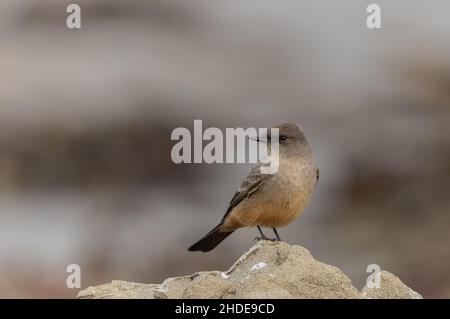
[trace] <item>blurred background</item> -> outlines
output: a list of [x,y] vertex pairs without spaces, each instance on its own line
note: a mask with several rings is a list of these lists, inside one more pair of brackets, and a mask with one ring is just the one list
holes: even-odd
[[[367,264],[375,263],[400,277],[406,284],[426,297],[450,298],[450,18],[449,0],[345,1],[267,1],[79,0],[82,11],[82,30],[70,30],[65,26],[67,1],[45,0],[2,0],[0,8],[0,297],[74,297],[79,290],[66,288],[66,265],[75,263],[81,266],[83,288],[117,279],[155,284],[170,276],[186,275],[201,270],[225,270],[251,245],[256,229],[240,230],[209,254],[188,253],[186,248],[216,224],[249,167],[241,164],[173,164],[170,157],[172,129],[182,126],[192,129],[194,119],[202,119],[204,127],[267,127],[287,121],[300,123],[312,146],[322,176],[307,212],[280,233],[285,242],[306,246],[317,259],[341,268],[359,289],[365,284]],[[366,27],[366,6],[374,1],[381,6],[382,29],[370,30]]]

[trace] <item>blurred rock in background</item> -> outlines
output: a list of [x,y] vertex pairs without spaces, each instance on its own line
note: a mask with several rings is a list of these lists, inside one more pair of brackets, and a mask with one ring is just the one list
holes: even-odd
[[284,240],[306,246],[318,259],[337,266],[349,275],[356,287],[364,287],[367,265],[374,263],[394,273],[427,297],[450,298],[450,249],[450,71],[450,22],[445,14],[450,11],[449,1],[378,1],[382,9],[382,30],[368,30],[365,25],[367,3],[354,0],[344,6],[331,1],[267,1],[141,1],[79,0],[82,11],[82,30],[68,30],[65,25],[67,3],[57,1],[5,0],[0,3],[0,258],[0,297],[76,297],[77,291],[66,288],[66,265],[76,263],[82,267],[82,288],[117,279],[140,282],[159,282],[164,278],[209,269],[224,269],[252,245],[255,230],[241,230],[208,255],[189,253],[185,249],[220,218],[249,165],[175,165],[170,161],[171,131],[178,126],[192,128],[194,119],[202,119],[204,126],[231,127],[265,127],[287,121],[300,122],[309,139],[321,170],[320,184],[309,207],[302,217],[280,232]]

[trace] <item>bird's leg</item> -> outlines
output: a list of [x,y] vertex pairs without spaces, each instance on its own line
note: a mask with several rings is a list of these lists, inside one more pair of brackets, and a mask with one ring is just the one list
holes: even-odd
[[272,228],[276,236],[278,241],[282,241],[276,229],[277,228]]
[[258,225],[257,227],[261,235],[261,237],[257,236],[253,239],[258,241],[260,240],[263,240],[276,241],[276,239],[273,239],[266,236],[262,231],[261,227]]

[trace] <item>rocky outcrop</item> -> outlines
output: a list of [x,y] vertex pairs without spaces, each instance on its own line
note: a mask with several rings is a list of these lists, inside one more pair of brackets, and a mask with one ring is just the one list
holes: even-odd
[[370,288],[366,285],[361,291],[361,297],[365,299],[422,299],[421,295],[402,283],[400,279],[392,274],[386,271],[380,271],[380,284],[378,288]]
[[214,271],[200,272],[187,276],[168,278],[161,284],[146,284],[118,281],[85,289],[78,294],[78,298],[224,298],[356,298],[421,298],[421,296],[402,283],[397,277],[385,271],[381,272],[380,288],[364,287],[360,292],[353,286],[350,279],[336,267],[325,264],[314,259],[308,250],[298,245],[290,245],[283,242],[260,241],[249,250],[226,272]]

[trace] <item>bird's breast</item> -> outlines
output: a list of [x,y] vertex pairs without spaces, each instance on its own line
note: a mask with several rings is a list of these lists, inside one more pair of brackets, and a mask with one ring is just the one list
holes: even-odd
[[316,181],[315,172],[315,168],[309,164],[291,164],[290,167],[285,168],[281,167],[279,174],[275,177],[277,187],[276,188],[277,196],[273,198],[275,202],[278,202],[278,206],[286,218],[280,218],[285,224],[289,223],[300,213],[305,209],[308,204],[314,189]]
[[285,226],[291,222],[307,207],[316,183],[315,166],[308,163],[304,164],[292,163],[283,163],[286,165],[280,165],[279,171],[263,186],[264,188],[254,200],[254,203],[258,203],[258,211],[253,212],[259,217],[254,222],[252,226],[260,225],[267,227],[280,227]]
[[233,229],[248,226],[248,227],[261,226],[275,228],[285,226],[291,222],[305,209],[308,204],[316,183],[316,169],[313,164],[291,163],[283,163],[279,168],[278,172],[269,179],[253,194],[244,200],[234,208],[226,222],[226,227]]

